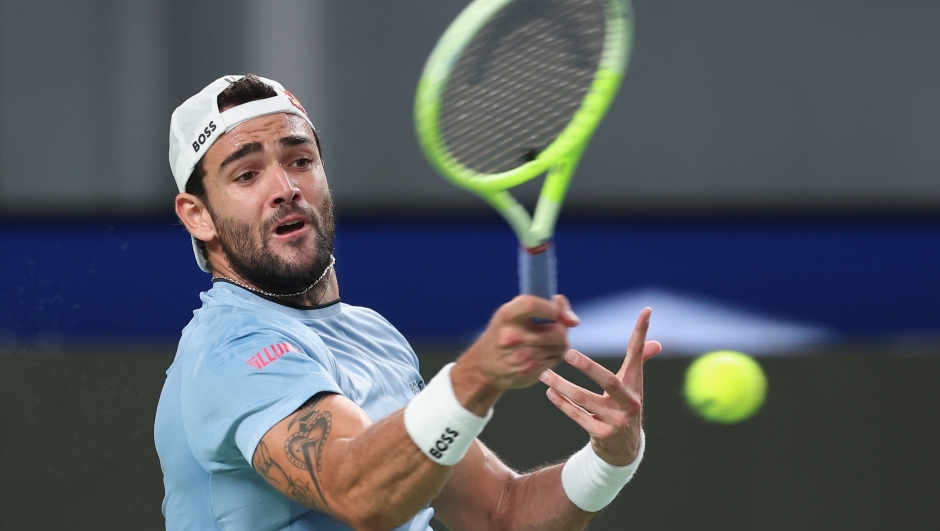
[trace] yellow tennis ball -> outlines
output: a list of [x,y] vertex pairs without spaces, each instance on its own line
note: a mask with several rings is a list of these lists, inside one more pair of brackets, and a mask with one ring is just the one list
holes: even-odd
[[716,351],[699,356],[687,369],[684,389],[686,398],[690,406],[706,420],[724,423],[733,423],[741,421],[753,415],[762,405],[766,396],[767,383],[765,375],[759,364],[752,358],[742,353],[733,351]]

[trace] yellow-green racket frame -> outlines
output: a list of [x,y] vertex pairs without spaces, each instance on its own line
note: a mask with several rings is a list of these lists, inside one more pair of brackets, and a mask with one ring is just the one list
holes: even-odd
[[[594,79],[580,107],[560,135],[531,161],[510,171],[494,174],[481,174],[464,166],[451,155],[444,142],[439,125],[440,102],[448,81],[451,68],[465,47],[479,30],[500,10],[514,0],[477,0],[469,5],[450,25],[430,55],[419,82],[416,96],[414,117],[418,139],[425,155],[438,172],[459,186],[478,194],[504,216],[517,234],[521,244],[533,249],[551,238],[557,217],[571,178],[582,153],[617,92],[627,63],[632,42],[632,8],[627,0],[608,0],[604,49]],[[506,190],[544,173],[546,175],[533,218]]]

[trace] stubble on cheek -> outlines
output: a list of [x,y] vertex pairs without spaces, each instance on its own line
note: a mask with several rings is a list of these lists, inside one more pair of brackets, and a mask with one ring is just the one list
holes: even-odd
[[[271,292],[284,293],[299,291],[307,287],[319,277],[328,265],[333,248],[334,225],[331,200],[328,195],[319,212],[295,206],[288,207],[261,223],[259,228],[253,228],[248,222],[216,215],[210,208],[210,213],[215,221],[222,250],[234,272],[253,284]],[[275,240],[274,228],[291,214],[302,214],[310,220],[311,228],[307,235],[280,242]]]

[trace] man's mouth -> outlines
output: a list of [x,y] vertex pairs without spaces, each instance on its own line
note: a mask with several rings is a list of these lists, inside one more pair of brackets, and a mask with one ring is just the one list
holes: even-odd
[[285,235],[293,233],[300,230],[304,227],[306,223],[302,220],[292,220],[283,223],[277,226],[275,230],[276,234],[281,235]]

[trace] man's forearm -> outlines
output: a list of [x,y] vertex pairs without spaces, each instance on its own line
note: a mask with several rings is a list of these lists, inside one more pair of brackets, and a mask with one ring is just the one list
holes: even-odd
[[269,431],[257,447],[252,464],[253,468],[278,490],[297,502],[330,515],[357,529],[391,529],[404,523],[428,504],[437,494],[451,473],[452,468],[439,465],[428,459],[415,445],[405,430],[402,410],[372,425],[366,415],[346,398],[338,395],[329,395],[311,401]]
[[[478,416],[466,409],[467,397],[457,397],[451,384],[450,372],[452,367],[448,364],[406,408],[373,425],[357,405],[339,395],[328,395],[312,400],[266,435],[256,452],[254,468],[282,492],[298,502],[325,512],[356,527],[385,529],[396,527],[412,517],[438,495],[452,470],[451,466],[459,462],[489,418]],[[279,457],[277,447],[284,449]]]
[[450,475],[452,468],[436,464],[417,448],[404,427],[403,412],[399,411],[365,430],[354,438],[336,441],[330,450],[330,492],[336,493],[327,497],[327,502],[337,506],[331,508],[340,514],[355,515],[369,529],[390,529],[405,523],[434,499],[438,494]]
[[583,530],[595,515],[582,510],[569,501],[561,483],[561,465],[552,465],[523,475],[513,472],[489,449],[479,441],[463,461],[454,468],[453,474],[439,497],[433,502],[437,517],[452,531],[497,531],[518,529],[547,530]]
[[490,450],[478,440],[467,456],[454,470],[442,493],[434,502],[437,518],[444,522],[451,531],[500,531],[518,529],[553,531],[583,530],[601,509],[612,501],[640,463],[642,451],[635,462],[625,467],[592,463],[596,457],[590,444],[561,464],[552,465],[521,475],[512,471]]
[[500,503],[494,519],[497,525],[496,529],[505,530],[524,528],[541,531],[579,531],[585,529],[598,513],[585,512],[570,501],[564,491],[561,480],[562,464],[556,464],[514,478],[506,489],[504,503]]

